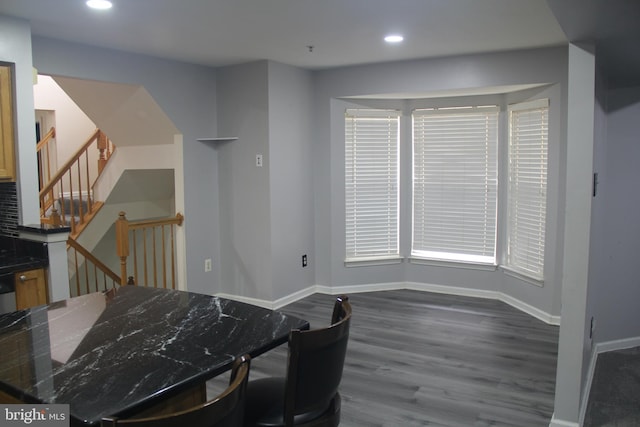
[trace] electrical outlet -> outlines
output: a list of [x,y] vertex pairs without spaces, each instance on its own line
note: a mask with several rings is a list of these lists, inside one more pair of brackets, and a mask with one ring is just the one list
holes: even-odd
[[209,259],[205,259],[205,264],[204,268],[205,272],[210,272],[212,269],[212,261],[209,257]]
[[305,253],[303,256],[302,254],[302,267],[307,267],[308,263],[307,256]]
[[263,158],[262,154],[256,154],[256,167],[262,167],[263,165]]

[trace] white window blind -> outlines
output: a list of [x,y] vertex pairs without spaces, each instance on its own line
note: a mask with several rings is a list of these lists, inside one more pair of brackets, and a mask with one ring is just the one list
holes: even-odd
[[453,261],[484,263],[495,263],[496,222],[497,212],[497,166],[498,106],[413,110],[413,225],[412,256]]
[[546,211],[548,147],[548,99],[543,99],[509,106],[509,162],[508,197],[508,241],[506,267],[520,273],[541,281],[544,274],[544,258]]
[[399,181],[399,130],[400,112],[393,110],[348,109],[345,115],[345,139],[346,235],[346,261],[387,258],[399,255],[399,224],[398,220],[399,204],[398,187]]

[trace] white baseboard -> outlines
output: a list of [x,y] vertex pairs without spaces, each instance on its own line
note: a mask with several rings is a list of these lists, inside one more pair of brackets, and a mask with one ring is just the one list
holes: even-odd
[[499,293],[498,299],[522,311],[531,315],[548,324],[552,325],[559,326],[561,321],[561,317],[556,315],[552,315],[528,304],[521,301],[513,297],[503,293]]
[[555,325],[560,325],[560,316],[554,316],[502,292],[458,287],[409,282],[406,288],[409,289],[463,296],[498,300],[510,305],[548,324]]
[[308,296],[318,292],[317,287],[319,286],[316,285],[303,289],[294,293],[278,299],[273,303],[273,309],[278,309],[284,306],[304,298]]
[[275,310],[313,294],[318,292],[323,293],[327,293],[317,289],[319,287],[315,285],[310,287],[303,289],[279,299],[273,301],[225,293],[216,293],[215,295],[220,297],[242,302],[273,310]]
[[261,307],[273,310],[274,309],[274,303],[266,300],[237,295],[224,293],[216,293],[215,296],[232,300],[242,302]]
[[580,415],[579,416],[581,426],[584,422],[588,401],[596,366],[598,355],[607,352],[632,348],[640,346],[640,337],[632,337],[623,339],[597,343],[594,346],[591,354],[589,368],[588,366],[587,376],[581,399]]
[[314,285],[273,301],[221,293],[218,296],[248,303],[270,309],[277,309],[315,293],[321,293],[330,295],[351,294],[357,293],[406,289],[471,297],[493,299],[501,301],[546,323],[556,325],[560,325],[560,316],[554,316],[539,309],[501,292],[449,286],[412,282],[390,282],[386,283],[336,286],[333,287]]
[[581,424],[574,422],[567,421],[558,419],[555,418],[555,413],[554,413],[551,420],[549,424],[549,427],[580,427]]
[[316,285],[317,292],[330,295],[353,294],[357,293],[381,291],[396,290],[407,289],[406,283],[402,282],[390,282],[386,283],[357,285],[349,285],[332,287]]
[[595,346],[595,352],[598,354],[611,351],[627,349],[640,346],[640,337],[632,337],[628,338],[598,343]]

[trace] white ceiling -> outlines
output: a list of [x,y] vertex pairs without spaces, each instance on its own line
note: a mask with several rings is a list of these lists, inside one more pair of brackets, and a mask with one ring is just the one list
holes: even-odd
[[[114,6],[110,11],[90,11],[81,0],[1,0],[0,13],[30,20],[35,35],[211,66],[219,66],[266,59],[311,69],[429,57],[561,45],[568,41],[545,0],[121,0],[113,0]],[[401,45],[387,45],[382,38],[389,32],[403,33],[405,40]]]

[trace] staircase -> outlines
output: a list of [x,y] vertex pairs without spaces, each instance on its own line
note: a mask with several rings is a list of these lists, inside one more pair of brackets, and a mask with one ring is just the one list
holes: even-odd
[[[50,130],[37,145],[37,153],[40,188],[40,213],[41,223],[46,224],[70,226],[72,238],[76,238],[91,220],[102,206],[102,202],[95,201],[93,195],[93,186],[102,172],[115,148],[109,139],[101,130],[97,129],[65,164],[53,176],[51,164],[52,150],[50,144],[55,136],[55,127]],[[97,157],[97,166],[91,166],[90,157]],[[94,150],[93,156],[90,150]]]
[[115,150],[115,146],[100,129],[96,129],[70,159],[56,172],[52,174],[51,155],[56,148],[51,146],[55,136],[54,127],[37,143],[37,151],[40,185],[40,209],[41,223],[46,224],[69,226],[71,230],[67,243],[68,267],[70,282],[70,295],[77,296],[92,292],[103,291],[125,284],[134,284],[175,289],[177,280],[176,227],[182,226],[183,218],[180,213],[173,217],[128,222],[124,212],[120,212],[117,220],[102,219],[116,225],[115,243],[120,273],[115,272],[78,242],[79,236],[95,218],[105,202],[95,200],[94,187]]

